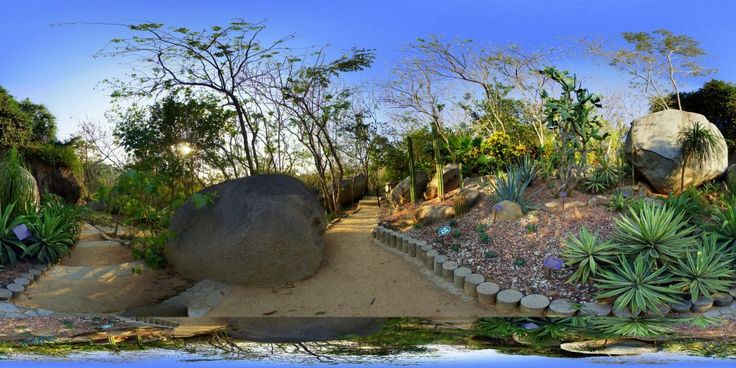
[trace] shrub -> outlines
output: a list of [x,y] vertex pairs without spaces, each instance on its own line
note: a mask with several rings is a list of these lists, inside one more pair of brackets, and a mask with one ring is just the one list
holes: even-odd
[[12,229],[22,222],[22,217],[11,217],[13,210],[13,204],[7,204],[4,208],[0,207],[0,266],[15,266],[17,260],[18,252],[24,248],[23,244],[17,239]]
[[703,212],[704,203],[695,189],[689,189],[678,195],[672,193],[664,202],[665,206],[671,208],[677,212],[682,214],[689,221],[695,221],[699,219]]
[[171,238],[172,234],[166,230],[158,233],[142,237],[136,237],[133,241],[132,247],[134,258],[144,260],[147,265],[153,268],[161,268],[167,263],[163,253],[166,242]]
[[685,258],[679,259],[672,271],[677,283],[673,286],[685,292],[689,292],[692,300],[696,300],[701,295],[710,297],[714,293],[728,293],[733,283],[732,279],[734,274],[731,268],[731,260],[724,256],[725,252],[722,246],[717,246],[716,235],[703,235],[702,241],[699,245],[696,252],[689,252]]
[[592,174],[584,180],[583,185],[584,189],[589,192],[595,194],[600,193],[614,186],[619,180],[619,172],[617,168],[609,163],[607,159],[603,158],[601,161],[601,166],[594,170]]
[[38,195],[38,190],[36,181],[32,174],[23,167],[23,162],[16,149],[11,148],[6,155],[3,162],[0,162],[0,204],[15,204],[12,216],[24,213],[35,212]]
[[618,262],[614,265],[612,270],[603,270],[598,277],[594,278],[596,285],[600,291],[595,297],[600,299],[615,298],[614,309],[623,309],[628,307],[633,314],[637,315],[641,312],[651,311],[657,314],[661,314],[658,308],[659,305],[667,303],[677,303],[681,301],[677,299],[678,290],[668,286],[672,280],[671,275],[667,274],[667,268],[663,267],[654,270],[644,256],[638,256],[633,262],[619,255]]
[[524,180],[521,171],[510,167],[506,172],[498,172],[492,185],[494,191],[493,198],[494,202],[500,202],[506,200],[513,202],[519,205],[523,211],[527,211],[532,207],[530,202],[523,197],[524,193],[529,184],[529,179]]
[[48,210],[42,211],[38,214],[34,214],[29,217],[29,228],[33,236],[27,245],[24,255],[33,258],[42,263],[52,263],[68,253],[70,248],[74,245],[75,238],[71,230],[71,225],[64,222],[63,216],[57,215]]
[[514,265],[518,267],[521,267],[525,265],[526,264],[526,260],[525,259],[521,257],[516,257],[518,258],[514,259]]
[[645,203],[639,211],[630,208],[630,216],[621,216],[615,220],[616,229],[613,235],[612,239],[625,254],[635,257],[641,257],[646,263],[662,265],[670,261],[678,259],[696,243],[692,235],[696,228],[687,225],[683,218],[683,214],[671,208],[651,203]]
[[487,173],[507,166],[508,163],[518,159],[528,154],[531,149],[522,143],[515,143],[511,136],[506,133],[500,131],[496,131],[483,141],[480,146],[480,154],[476,160],[481,167],[481,173]]
[[593,323],[597,330],[606,335],[634,337],[647,337],[663,335],[671,333],[673,321],[663,318],[644,318],[640,317],[630,318],[624,318],[613,317],[609,318],[597,318],[593,319]]
[[608,207],[613,210],[619,212],[626,208],[628,201],[620,190],[615,190],[612,194],[609,202]]
[[493,259],[497,257],[497,253],[495,251],[491,250],[488,250],[484,252],[484,258],[487,259]]
[[590,276],[598,274],[603,263],[610,264],[614,264],[614,257],[617,251],[609,242],[602,242],[598,240],[598,235],[590,232],[583,226],[578,236],[570,235],[565,244],[563,254],[563,258],[568,266],[576,267],[576,271],[570,277],[567,281],[569,283],[577,281],[588,282]]
[[736,243],[736,208],[732,206],[729,206],[724,209],[717,210],[713,213],[712,218],[713,223],[707,226],[708,230],[712,231],[717,235],[719,243],[723,245],[733,253]]

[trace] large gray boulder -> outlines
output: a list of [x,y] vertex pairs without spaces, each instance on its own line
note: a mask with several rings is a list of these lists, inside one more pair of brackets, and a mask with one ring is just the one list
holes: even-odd
[[[400,206],[410,202],[410,177],[408,176],[395,186],[389,195],[389,201],[396,206]],[[429,181],[428,175],[423,172],[415,172],[415,194],[418,201]]]
[[717,140],[716,150],[710,157],[703,162],[687,162],[684,179],[685,187],[696,186],[716,178],[723,174],[728,164],[728,153],[725,140],[716,126],[708,121],[703,115],[699,114],[670,109],[650,114],[633,121],[626,142],[626,152],[632,157],[635,168],[653,187],[659,193],[679,192],[682,163],[682,154],[678,140],[681,131],[685,128],[692,126],[695,122],[699,122],[716,136]]
[[210,279],[240,284],[265,287],[276,286],[309,277],[317,271],[322,261],[324,252],[323,234],[325,230],[324,210],[318,199],[309,188],[296,178],[279,174],[270,174],[230,180],[205,189],[204,193],[216,192],[215,203],[197,209],[190,200],[176,211],[169,228],[175,235],[165,248],[166,258],[176,270],[184,276],[193,280]]
[[[338,200],[341,207],[345,207],[358,202],[366,193],[368,185],[368,178],[363,174],[359,174],[352,178],[340,180],[340,190]],[[329,188],[331,198],[334,191],[334,185]]]
[[[459,187],[459,166],[456,164],[447,164],[443,170],[443,174],[444,192],[447,193]],[[429,184],[424,194],[425,200],[429,200],[438,197],[438,178],[436,174]]]

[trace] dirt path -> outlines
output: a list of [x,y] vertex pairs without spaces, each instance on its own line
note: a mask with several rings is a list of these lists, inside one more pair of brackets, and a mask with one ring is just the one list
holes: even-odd
[[116,241],[104,240],[100,232],[89,225],[85,225],[80,241],[72,250],[70,256],[63,258],[60,264],[55,265],[35,283],[30,286],[26,291],[14,300],[16,304],[28,307],[46,309],[58,312],[79,313],[99,313],[118,312],[130,308],[155,304],[181,291],[189,283],[165,270],[155,270],[148,267],[141,261],[134,260],[130,250]]
[[317,274],[306,280],[294,283],[293,286],[275,289],[234,286],[228,296],[208,313],[206,317],[271,316],[389,316],[476,316],[493,314],[491,309],[480,306],[477,302],[465,300],[439,287],[422,274],[421,267],[388,250],[374,244],[370,233],[377,221],[377,206],[363,206],[330,229],[326,235],[326,260]]

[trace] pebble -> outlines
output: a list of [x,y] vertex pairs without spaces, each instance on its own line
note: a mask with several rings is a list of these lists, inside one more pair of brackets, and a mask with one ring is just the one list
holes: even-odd
[[730,306],[733,302],[734,298],[731,295],[727,294],[717,293],[712,295],[712,296],[714,300],[714,305],[719,307],[723,307]]
[[714,299],[710,297],[702,296],[693,302],[693,304],[692,311],[696,313],[702,313],[706,312],[712,308],[713,307]]
[[556,299],[550,302],[549,309],[547,314],[552,317],[556,317],[573,316],[578,310],[576,304],[572,301],[568,299]]

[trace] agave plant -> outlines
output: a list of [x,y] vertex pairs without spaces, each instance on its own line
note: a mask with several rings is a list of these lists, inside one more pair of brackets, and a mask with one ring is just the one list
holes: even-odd
[[684,292],[689,292],[692,300],[696,300],[701,295],[710,297],[714,293],[727,293],[733,284],[732,280],[734,273],[731,267],[732,260],[723,255],[728,253],[724,251],[723,247],[717,244],[715,235],[703,235],[702,241],[695,252],[688,253],[686,257],[680,259],[672,270],[676,283],[673,287],[677,288]]
[[635,257],[640,256],[648,263],[661,266],[670,261],[678,259],[696,244],[696,240],[692,235],[696,229],[688,225],[683,219],[683,213],[679,213],[674,209],[654,203],[643,203],[638,210],[630,208],[629,216],[620,216],[615,221],[616,230],[613,235],[612,241],[620,246],[624,253]]
[[708,226],[709,230],[715,233],[718,237],[719,242],[732,252],[734,251],[736,243],[736,208],[729,206],[724,209],[715,211],[712,216],[713,224]]
[[614,264],[614,257],[617,252],[615,248],[608,242],[602,242],[598,240],[598,235],[590,232],[583,226],[578,236],[572,235],[567,239],[563,253],[563,258],[566,264],[577,268],[576,270],[567,281],[569,283],[576,281],[580,281],[586,283],[591,275],[596,275],[600,269],[601,263]]
[[523,180],[523,175],[521,171],[510,167],[506,172],[498,172],[496,175],[495,180],[491,183],[494,191],[493,197],[494,201],[498,202],[506,200],[517,203],[524,212],[531,208],[531,203],[523,196],[525,191],[529,184],[529,178]]
[[593,320],[594,327],[605,335],[635,337],[650,337],[664,335],[671,333],[672,329],[673,321],[663,318],[645,318],[641,317],[625,318],[612,317],[610,318],[597,318]]
[[598,173],[596,172],[584,180],[583,185],[584,189],[588,192],[593,194],[597,194],[602,192],[608,189],[608,185],[603,177]]
[[29,229],[34,236],[28,244],[23,255],[37,259],[40,263],[52,263],[68,253],[74,242],[74,236],[70,230],[70,225],[65,223],[62,216],[53,214],[49,211],[43,211],[30,217]]
[[47,212],[53,216],[60,216],[62,219],[62,223],[68,226],[68,231],[72,234],[74,238],[79,234],[80,228],[79,222],[82,214],[80,207],[75,206],[65,203],[63,199],[55,195],[46,195],[43,199],[43,204],[41,208],[41,212]]
[[672,281],[672,276],[667,273],[667,268],[662,267],[654,270],[644,256],[639,256],[632,262],[619,255],[618,263],[614,265],[612,270],[603,270],[598,278],[593,278],[600,292],[595,297],[599,299],[615,298],[614,309],[624,309],[628,307],[633,314],[637,315],[643,312],[651,311],[658,315],[662,314],[657,306],[667,303],[676,303],[680,302],[677,296],[679,291],[668,286]]
[[522,182],[526,182],[533,183],[539,173],[540,170],[538,162],[532,158],[528,155],[524,155],[518,162],[514,167],[514,168],[520,172],[521,180]]
[[21,223],[23,217],[12,217],[14,204],[9,204],[4,208],[0,207],[0,265],[13,266],[17,263],[17,250],[24,250],[24,246],[15,236],[12,229]]
[[696,191],[691,189],[688,189],[678,195],[674,194],[669,196],[664,202],[666,206],[673,209],[679,213],[682,213],[684,217],[687,217],[689,221],[697,220],[703,212],[703,205]]

